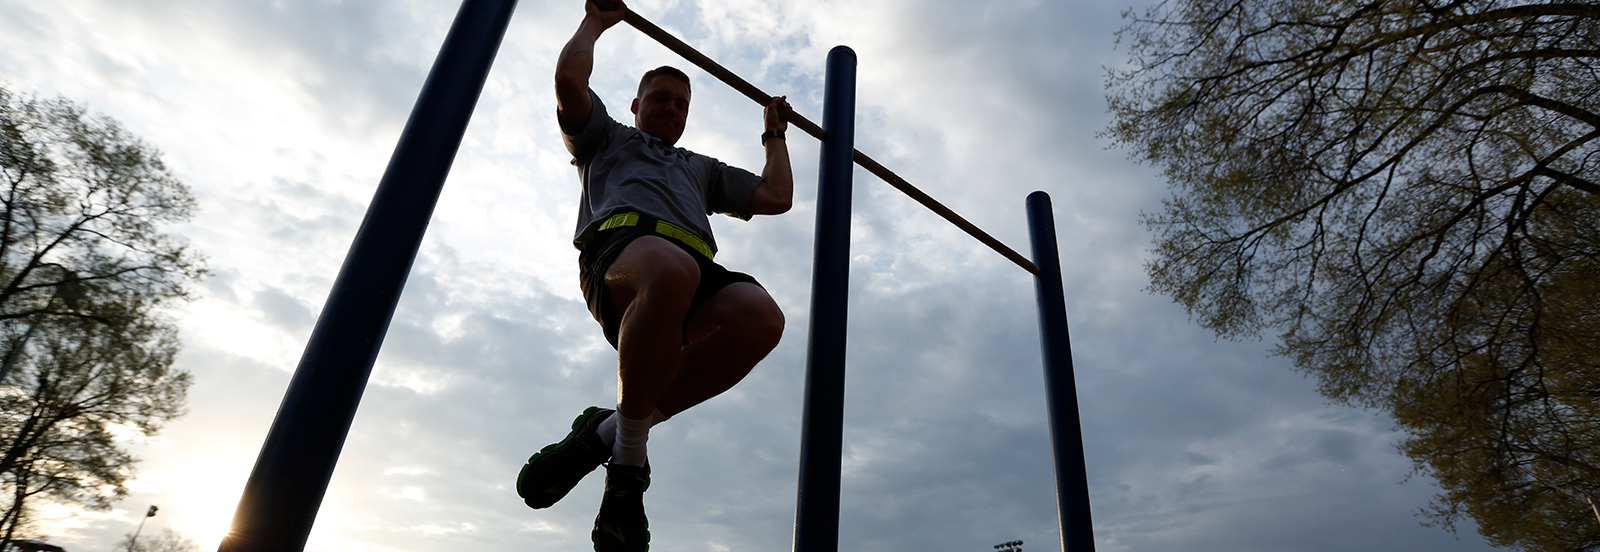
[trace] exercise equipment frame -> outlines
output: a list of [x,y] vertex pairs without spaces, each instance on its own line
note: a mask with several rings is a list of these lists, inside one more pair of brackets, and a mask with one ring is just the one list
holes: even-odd
[[[439,52],[315,326],[243,492],[221,552],[273,552],[303,550],[411,266],[511,16],[517,0],[464,0]],[[1026,259],[854,148],[856,55],[843,45],[829,52],[822,128],[794,113],[788,120],[822,141],[814,267],[794,548],[795,552],[837,552],[838,540],[852,164],[859,164],[1035,275],[1062,546],[1063,552],[1093,552],[1093,537],[1081,432],[1053,216],[1048,195],[1036,191],[1026,200],[1034,260]],[[631,11],[625,21],[762,105],[771,97]]]

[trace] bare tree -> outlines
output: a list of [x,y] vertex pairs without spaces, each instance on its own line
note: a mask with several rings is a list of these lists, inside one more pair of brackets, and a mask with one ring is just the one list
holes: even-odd
[[1161,212],[1144,216],[1155,237],[1151,287],[1183,304],[1199,323],[1228,338],[1252,338],[1269,329],[1282,333],[1279,351],[1317,379],[1324,395],[1336,401],[1388,410],[1411,436],[1400,448],[1445,488],[1429,515],[1446,526],[1469,515],[1494,544],[1542,550],[1592,549],[1600,545],[1600,529],[1587,498],[1600,493],[1600,289],[1600,63],[1600,6],[1591,2],[1437,1],[1169,0],[1137,16],[1121,34],[1133,63],[1110,72],[1111,136],[1141,160],[1162,168],[1173,192]]
[[201,548],[195,541],[180,533],[170,528],[166,528],[158,534],[142,536],[135,541],[133,534],[127,534],[117,548],[116,552],[200,552]]
[[186,297],[185,285],[203,274],[200,260],[157,226],[186,219],[194,206],[188,188],[171,176],[156,152],[106,118],[90,116],[69,101],[23,99],[0,87],[0,348],[0,523],[0,549],[28,525],[30,499],[46,498],[100,510],[127,493],[123,483],[131,476],[134,458],[118,446],[117,432],[149,436],[182,412],[190,375],[170,368],[178,348],[175,330],[161,309]]

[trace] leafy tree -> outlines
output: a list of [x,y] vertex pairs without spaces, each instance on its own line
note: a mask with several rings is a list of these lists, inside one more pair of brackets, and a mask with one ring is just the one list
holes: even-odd
[[30,498],[49,499],[102,510],[124,495],[135,459],[116,444],[123,437],[151,435],[182,412],[190,374],[170,368],[178,349],[174,326],[162,313],[165,307],[186,297],[185,284],[203,275],[200,259],[158,228],[158,224],[186,220],[195,204],[187,188],[164,167],[158,153],[104,117],[89,116],[71,101],[23,99],[0,87],[0,356],[0,536],[0,547],[27,528]]
[[196,542],[184,535],[169,528],[165,528],[160,534],[139,536],[136,542],[134,540],[135,534],[127,534],[117,548],[115,552],[200,552],[201,548]]
[[1324,395],[1338,402],[1388,410],[1410,437],[1400,448],[1445,489],[1428,514],[1447,527],[1469,515],[1493,544],[1539,550],[1579,550],[1600,548],[1600,527],[1589,501],[1600,493],[1600,261],[1600,6],[1592,2],[1524,2],[1499,0],[1168,0],[1138,16],[1118,35],[1131,52],[1132,64],[1111,71],[1107,84],[1114,122],[1106,133],[1141,160],[1163,169],[1172,191],[1161,212],[1144,216],[1155,237],[1151,287],[1184,305],[1197,322],[1230,339],[1281,331],[1279,351],[1316,379]]

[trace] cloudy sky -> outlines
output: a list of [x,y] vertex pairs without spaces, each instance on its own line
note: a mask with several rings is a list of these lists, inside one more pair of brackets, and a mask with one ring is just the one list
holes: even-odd
[[[1167,299],[1144,292],[1147,235],[1137,219],[1166,193],[1160,177],[1095,136],[1108,120],[1101,87],[1105,67],[1121,63],[1113,33],[1142,1],[936,0],[828,1],[634,0],[635,10],[817,121],[829,48],[847,44],[859,54],[857,146],[1019,251],[1027,251],[1024,196],[1046,190],[1055,203],[1084,427],[1098,551],[1469,551],[1490,549],[1468,524],[1454,535],[1415,517],[1438,489],[1392,448],[1398,437],[1384,415],[1329,404],[1266,343],[1218,341]],[[42,511],[51,540],[75,551],[110,549],[152,503],[162,508],[144,531],[174,528],[215,550],[314,321],[459,2],[452,0],[0,0],[0,81],[17,92],[69,97],[116,119],[157,148],[201,203],[193,221],[169,228],[207,256],[212,273],[178,314],[186,346],[179,365],[195,374],[188,414],[151,440],[127,444],[143,459],[129,497],[110,512]],[[585,550],[602,483],[594,475],[552,510],[529,511],[511,487],[528,454],[560,436],[582,407],[614,403],[614,355],[582,305],[570,241],[579,186],[555,126],[551,74],[556,54],[582,18],[582,0],[522,0],[424,242],[307,548],[320,551]],[[859,169],[854,207],[841,550],[979,552],[1013,539],[1036,551],[1059,547],[1031,276]],[[791,549],[816,187],[816,142],[792,138],[798,205],[785,216],[714,222],[723,263],[759,277],[789,316],[784,342],[740,387],[652,431],[653,486],[647,496],[656,551],[784,551]],[[619,113],[643,70],[668,63],[689,69],[696,91],[684,147],[759,170],[760,108],[631,29],[620,25],[601,39],[593,87]]]

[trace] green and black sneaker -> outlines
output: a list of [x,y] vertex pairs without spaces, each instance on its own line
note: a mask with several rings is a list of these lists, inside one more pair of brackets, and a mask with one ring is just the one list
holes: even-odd
[[650,469],[648,465],[640,467],[613,464],[607,464],[607,476],[604,496],[591,534],[595,552],[648,552],[650,536],[642,498],[643,494],[650,484]]
[[573,421],[571,432],[562,440],[547,446],[530,457],[519,473],[516,486],[519,495],[530,508],[539,509],[550,507],[561,499],[587,475],[610,458],[611,452],[596,432],[596,428],[615,411],[596,407],[589,407]]

